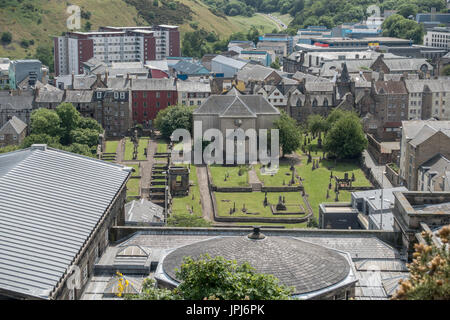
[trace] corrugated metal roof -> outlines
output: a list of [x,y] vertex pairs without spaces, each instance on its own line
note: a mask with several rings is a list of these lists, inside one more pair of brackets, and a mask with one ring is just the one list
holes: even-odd
[[26,149],[0,155],[0,288],[42,298],[47,298],[72,262],[120,189],[131,173],[124,170],[122,166],[50,148],[41,151],[37,146]]

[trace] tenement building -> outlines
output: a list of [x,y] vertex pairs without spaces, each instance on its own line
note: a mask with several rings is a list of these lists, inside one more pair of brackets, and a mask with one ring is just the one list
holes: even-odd
[[126,196],[126,184],[131,174],[131,169],[118,165],[50,148],[45,145],[34,145],[29,148],[0,155],[0,257],[0,298],[27,299],[79,299],[93,273],[94,266],[109,244],[111,227],[115,225],[123,225],[125,220],[124,207]]
[[[450,121],[439,121],[432,120],[428,121],[402,121],[402,135],[400,149],[399,175],[405,186],[410,190],[419,190],[419,188],[428,184],[425,180],[425,173],[429,168],[434,166],[441,157],[443,162],[450,157]],[[446,166],[439,165],[441,174],[446,171]]]

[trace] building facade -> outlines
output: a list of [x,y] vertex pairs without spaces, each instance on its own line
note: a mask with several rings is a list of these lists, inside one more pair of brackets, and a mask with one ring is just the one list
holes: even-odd
[[57,76],[70,74],[72,73],[79,74],[83,74],[83,64],[92,58],[96,58],[100,61],[109,64],[116,62],[140,62],[144,64],[149,60],[161,60],[166,58],[180,55],[180,40],[179,31],[177,26],[160,25],[151,27],[100,27],[99,31],[95,32],[69,32],[64,36],[54,38],[55,72]]

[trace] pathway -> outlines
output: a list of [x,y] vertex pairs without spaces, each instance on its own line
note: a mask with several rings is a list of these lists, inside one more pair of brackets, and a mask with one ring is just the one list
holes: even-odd
[[207,168],[204,164],[196,167],[198,181],[201,201],[203,218],[206,220],[214,222],[213,206],[211,201],[210,192],[208,184]]
[[119,141],[116,152],[116,163],[121,163],[123,162],[124,154],[125,150],[124,149],[125,142],[125,138],[120,140]]
[[249,181],[250,186],[252,186],[254,192],[261,191],[262,185],[262,183],[259,178],[255,170],[255,168],[253,165],[250,171],[249,169],[248,175]]
[[270,21],[275,25],[278,30],[278,31],[282,31],[284,29],[280,23],[278,23],[275,19],[274,20],[272,15],[272,17],[266,14],[262,13],[256,13],[256,15],[259,15]]
[[156,152],[157,147],[157,143],[154,140],[150,139],[147,148],[147,159],[146,161],[142,161],[140,162],[141,166],[141,182],[142,198],[147,198],[148,200],[149,195],[149,191],[151,180],[151,174],[153,165],[155,161],[154,156]]
[[363,154],[365,161],[365,165],[369,168],[370,168],[374,177],[380,185],[383,180],[383,188],[393,188],[392,184],[390,182],[384,174],[384,178],[382,173],[386,170],[384,165],[378,165],[367,150],[363,150]]

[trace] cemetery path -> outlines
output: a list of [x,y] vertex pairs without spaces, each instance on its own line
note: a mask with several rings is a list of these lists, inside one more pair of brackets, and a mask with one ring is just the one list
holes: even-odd
[[383,181],[383,188],[392,188],[393,186],[384,173],[385,169],[385,165],[378,165],[373,158],[366,148],[363,152],[364,159],[366,167],[367,167],[371,170],[374,177],[377,181],[380,186],[381,186]]
[[148,198],[149,196],[149,191],[151,180],[151,176],[152,168],[154,161],[154,155],[156,152],[157,144],[154,140],[150,139],[147,148],[147,161],[142,161],[140,162],[141,166],[141,190],[142,198]]
[[121,139],[118,144],[116,152],[116,163],[121,163],[123,161],[124,155],[124,143],[125,139]]
[[200,166],[197,166],[197,177],[198,181],[201,200],[202,208],[202,214],[204,219],[210,221],[214,222],[213,206],[211,200],[209,186],[208,188],[207,167],[204,165]]

